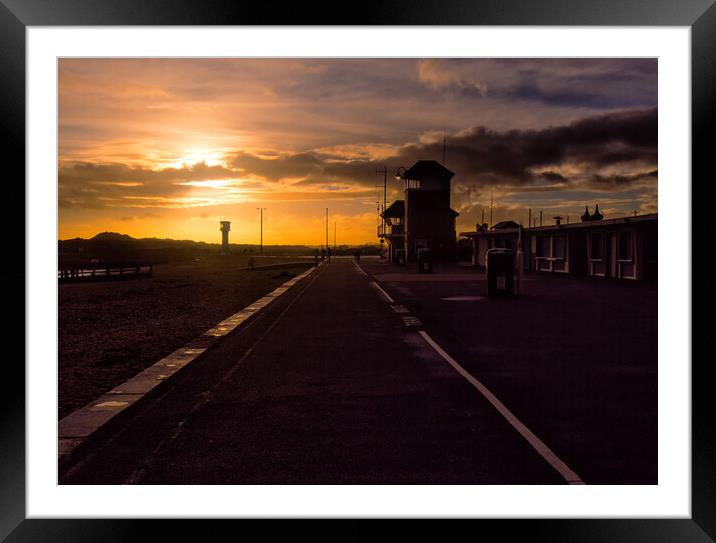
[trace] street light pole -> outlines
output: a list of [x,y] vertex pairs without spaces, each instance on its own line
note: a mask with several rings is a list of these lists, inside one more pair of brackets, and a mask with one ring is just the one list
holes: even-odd
[[263,248],[262,233],[263,227],[262,229],[263,217],[263,210],[268,209],[266,208],[255,208],[259,210],[260,210],[260,253],[262,256],[263,252]]
[[[387,166],[384,166],[382,170],[380,169],[376,169],[376,175],[383,172],[384,179],[384,183],[383,200],[381,216],[382,220],[381,225],[381,233],[383,237],[385,234],[385,229],[386,221],[382,214],[384,213],[386,208],[387,202]],[[381,259],[383,256],[381,250]]]

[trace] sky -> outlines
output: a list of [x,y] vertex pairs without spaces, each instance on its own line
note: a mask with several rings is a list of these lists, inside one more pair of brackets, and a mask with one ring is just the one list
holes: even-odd
[[388,203],[402,198],[402,182],[395,180],[395,171],[423,159],[442,160],[445,139],[445,165],[454,172],[450,205],[458,212],[457,231],[472,231],[493,202],[493,222],[511,219],[527,225],[529,208],[535,218],[541,209],[547,225],[556,214],[577,222],[586,205],[598,207],[606,218],[657,212],[657,59],[422,59],[60,59],[59,64],[58,174],[59,238],[90,237],[105,231],[148,237],[220,242],[219,221],[230,220],[232,243],[259,243],[259,208],[263,208],[263,244],[320,244],[325,242],[325,209],[329,208],[330,242],[335,228],[337,244],[375,243],[383,185],[382,168],[387,167]]

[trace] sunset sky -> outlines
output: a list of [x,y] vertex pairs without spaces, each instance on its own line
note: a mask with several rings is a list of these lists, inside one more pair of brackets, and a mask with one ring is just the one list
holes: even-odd
[[332,242],[335,221],[338,244],[376,243],[377,201],[382,199],[383,178],[375,169],[388,166],[388,203],[403,196],[393,173],[421,159],[442,160],[444,132],[447,138],[446,166],[454,172],[452,207],[459,212],[457,231],[474,230],[484,208],[488,216],[491,190],[495,201],[494,221],[513,219],[527,224],[527,208],[550,218],[558,213],[576,222],[587,204],[598,203],[606,218],[657,211],[657,61],[653,59],[63,59],[59,61],[59,239],[91,236],[107,230],[135,236],[220,242],[219,220],[232,221],[232,243],[259,243],[259,207],[264,207],[264,244],[322,244],[325,239],[325,208],[329,207]]

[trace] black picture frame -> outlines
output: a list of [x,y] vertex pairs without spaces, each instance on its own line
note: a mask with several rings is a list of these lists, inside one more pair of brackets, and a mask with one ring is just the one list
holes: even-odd
[[[136,25],[302,25],[306,24],[351,25],[458,25],[683,26],[691,27],[692,85],[692,178],[705,178],[692,186],[692,218],[704,221],[710,217],[707,198],[693,198],[694,189],[704,184],[716,163],[707,135],[716,106],[716,7],[711,0],[574,0],[510,1],[424,0],[419,3],[385,1],[359,5],[335,3],[331,6],[316,3],[285,10],[268,3],[243,1],[187,0],[0,0],[0,118],[3,134],[3,163],[17,166],[16,179],[24,179],[25,123],[25,31],[28,26]],[[690,519],[581,519],[478,520],[467,529],[483,538],[504,540],[613,542],[628,541],[714,541],[716,537],[716,429],[711,416],[713,408],[711,356],[696,356],[692,347],[692,514]],[[3,371],[5,384],[0,419],[0,539],[11,541],[122,541],[147,538],[159,528],[162,539],[206,540],[208,521],[25,519],[25,415],[24,370],[17,358],[6,357]],[[292,521],[280,524],[281,532],[324,539],[364,539],[384,530],[384,523],[354,520],[338,524]],[[7,240],[6,249],[15,255],[10,265],[3,259],[0,270],[3,285],[26,285],[23,265],[24,239]],[[9,301],[15,305],[14,317],[4,327],[7,338],[21,338],[25,328],[23,293],[16,287]],[[403,536],[415,534],[424,537],[439,533],[442,540],[454,530],[465,531],[465,525],[440,523],[427,526],[420,522],[401,528]],[[714,256],[692,259],[692,288],[707,284],[696,279],[714,272]],[[696,228],[696,221],[691,226],[693,249],[705,246],[708,228]],[[6,183],[7,199],[26,202],[21,183]],[[712,353],[714,333],[698,335],[701,353]],[[712,296],[705,288],[692,305],[692,310],[709,305]],[[693,313],[693,331],[708,326]],[[212,541],[221,538],[221,528],[211,527]],[[238,537],[232,526],[225,538]],[[15,205],[21,215],[25,206]]]

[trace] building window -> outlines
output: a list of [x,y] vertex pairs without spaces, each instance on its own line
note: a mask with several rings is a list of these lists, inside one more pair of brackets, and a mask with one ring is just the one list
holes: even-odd
[[566,256],[566,236],[555,236],[553,239],[553,257],[559,259],[564,259]]
[[409,189],[419,189],[421,185],[421,181],[419,180],[408,179],[406,182],[406,188]]
[[634,237],[633,232],[629,231],[618,232],[617,237],[617,273],[619,278],[630,279],[636,279],[636,265],[634,257]]
[[536,267],[538,271],[557,272],[568,272],[567,253],[568,252],[567,239],[565,235],[556,235],[552,236],[540,236],[537,238],[536,251]]
[[551,240],[550,236],[539,236],[537,239],[536,257],[537,271],[551,271]]
[[632,232],[618,232],[618,260],[626,262],[631,262],[633,259],[633,237]]
[[566,267],[566,247],[567,243],[566,236],[553,236],[552,241],[553,245],[552,249],[553,265],[553,271],[565,271]]
[[593,233],[590,237],[590,252],[589,259],[593,261],[604,261],[604,233]]
[[604,233],[591,233],[590,236],[589,252],[588,256],[589,274],[593,276],[606,276],[606,271],[605,252],[606,242]]
[[541,258],[548,258],[550,255],[550,236],[540,236],[537,240],[537,256]]
[[396,226],[402,224],[402,217],[391,217],[390,220],[391,224]]

